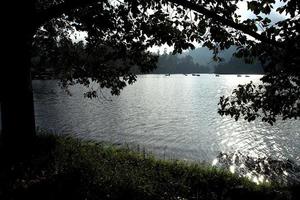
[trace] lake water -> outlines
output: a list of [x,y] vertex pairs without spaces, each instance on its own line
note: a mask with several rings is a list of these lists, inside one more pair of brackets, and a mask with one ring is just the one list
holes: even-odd
[[201,74],[201,76],[179,75],[168,76],[160,75],[140,75],[136,83],[127,87],[122,91],[120,96],[112,97],[104,90],[105,99],[87,99],[83,97],[84,88],[80,86],[74,86],[70,88],[72,96],[70,96],[60,89],[55,80],[33,82],[35,103],[35,109],[37,120],[37,126],[60,133],[72,134],[79,137],[121,144],[137,145],[160,157],[200,161],[212,162],[220,152],[238,152],[250,156],[271,157],[275,159],[290,159],[300,164],[300,120],[278,121],[274,126],[258,121],[250,123],[242,120],[237,122],[229,117],[220,117],[217,112],[217,104],[220,96],[228,94],[239,84],[247,83],[251,81],[258,83],[262,75],[253,75],[249,77],[232,75],[221,75],[217,77],[212,74]]

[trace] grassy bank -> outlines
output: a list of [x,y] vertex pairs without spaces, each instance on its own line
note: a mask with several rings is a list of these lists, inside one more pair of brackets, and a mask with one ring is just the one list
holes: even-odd
[[207,166],[195,164],[190,164],[178,161],[173,161],[157,160],[150,156],[144,154],[133,152],[127,149],[118,148],[108,145],[93,142],[83,141],[67,137],[50,135],[40,135],[35,146],[36,151],[28,159],[11,164],[6,167],[2,167],[0,171],[0,199],[110,199],[206,199],[273,199],[297,199],[295,189],[269,185],[257,185],[245,179],[240,178],[228,172]]

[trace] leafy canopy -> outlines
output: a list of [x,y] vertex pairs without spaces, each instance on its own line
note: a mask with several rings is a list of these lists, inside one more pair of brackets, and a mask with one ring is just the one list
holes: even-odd
[[[243,118],[249,121],[254,120],[258,117],[271,124],[275,121],[276,116],[280,116],[284,119],[289,118],[299,118],[300,110],[299,29],[299,0],[281,0],[280,6],[274,11],[275,0],[247,1],[247,8],[254,13],[255,17],[243,20],[238,14],[237,3],[244,2],[240,0],[134,0],[36,0],[35,5],[38,24],[33,43],[34,70],[40,70],[44,67],[52,68],[56,76],[59,77],[64,87],[77,83],[83,84],[88,87],[94,82],[98,83],[99,88],[110,88],[113,95],[118,95],[125,86],[136,81],[136,69],[143,73],[153,70],[156,66],[157,56],[147,51],[150,46],[167,44],[174,47],[174,53],[181,53],[183,49],[194,48],[193,42],[200,43],[214,51],[214,60],[220,60],[217,53],[234,45],[239,47],[235,55],[242,58],[249,63],[258,58],[263,65],[265,71],[261,85],[256,86],[251,83],[238,86],[229,97],[220,97],[219,111],[220,115],[230,115],[236,119]],[[69,37],[77,31],[87,32],[86,43],[75,43]],[[284,20],[274,23],[268,17],[271,11],[286,15]],[[97,96],[97,92],[93,90],[85,95],[91,97]]]

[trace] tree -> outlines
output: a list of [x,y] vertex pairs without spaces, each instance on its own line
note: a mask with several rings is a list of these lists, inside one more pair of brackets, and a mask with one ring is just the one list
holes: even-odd
[[32,0],[25,2],[19,2],[14,6],[12,2],[8,2],[4,6],[9,10],[14,13],[14,17],[8,20],[3,20],[3,27],[5,27],[4,55],[2,60],[4,66],[1,67],[1,118],[2,122],[1,147],[10,148],[11,151],[19,151],[14,147],[19,147],[23,150],[21,152],[27,150],[20,147],[24,144],[29,144],[35,133],[35,127],[33,107],[33,102],[31,86],[30,69],[30,49],[32,38],[36,30],[35,24],[30,23],[34,17],[33,14],[34,9]]
[[[30,0],[30,1],[14,3],[9,2],[7,8],[14,12],[14,17],[8,20],[6,24],[7,32],[8,49],[12,47],[14,51],[7,51],[6,59],[10,66],[1,72],[1,105],[2,125],[1,142],[4,147],[19,152],[30,146],[35,134],[35,126],[30,71],[31,64],[30,60],[33,50],[32,46],[39,48],[38,59],[50,57],[49,63],[55,60],[57,66],[64,66],[60,68],[54,66],[54,71],[59,74],[64,87],[77,83],[89,86],[92,81],[96,81],[101,88],[110,88],[113,94],[118,94],[123,87],[135,81],[136,77],[130,70],[131,66],[139,66],[141,71],[146,72],[154,68],[157,57],[146,51],[148,47],[166,43],[170,44],[175,43],[177,52],[192,46],[188,41],[188,34],[179,30],[162,10],[162,2],[150,1],[128,1],[120,2],[104,0],[67,0],[63,1],[41,0]],[[68,36],[74,31],[88,31],[87,46],[77,45],[73,45]],[[95,91],[91,91],[85,95],[91,97],[97,95]],[[149,9],[154,10],[153,14],[147,13]],[[99,59],[93,59],[97,53]]]
[[[287,19],[272,25],[270,20],[260,14],[269,14],[275,1],[266,0],[248,2],[248,9],[256,13],[256,18],[242,21],[236,13],[238,0],[233,1],[217,0],[212,1],[204,0],[125,0],[121,1],[107,0],[30,0],[16,3],[8,2],[7,8],[15,15],[6,21],[7,39],[9,43],[6,49],[13,47],[13,51],[7,50],[6,59],[11,67],[5,67],[6,71],[1,73],[1,88],[2,137],[1,141],[9,146],[21,146],[31,140],[35,133],[33,105],[30,72],[30,59],[33,45],[40,48],[41,57],[47,55],[55,57],[64,67],[56,68],[62,80],[63,86],[79,83],[89,86],[92,80],[98,82],[100,87],[112,88],[112,94],[118,94],[123,87],[135,81],[135,75],[131,70],[131,66],[139,66],[143,72],[155,68],[156,57],[146,51],[149,46],[165,44],[174,45],[174,53],[181,53],[183,49],[194,48],[192,42],[196,41],[213,50],[215,54],[214,58],[218,60],[218,52],[233,45],[238,46],[237,56],[244,57],[247,63],[258,57],[264,65],[267,72],[263,79],[265,85],[253,90],[254,85],[240,86],[233,94],[232,98],[221,98],[220,105],[220,114],[231,115],[237,119],[243,114],[247,120],[253,120],[260,109],[265,115],[265,121],[274,121],[276,115],[281,114],[287,117],[299,117],[299,3],[295,0],[284,0],[284,5],[276,9],[280,13],[284,12],[289,15]],[[76,47],[70,43],[69,35],[73,31],[87,31],[87,47],[81,48],[84,52],[80,57],[72,55],[69,50]],[[101,54],[101,58],[94,60],[90,59],[90,54]],[[280,96],[281,102],[277,103],[271,99]],[[96,92],[92,91],[86,95],[95,96]],[[8,85],[11,81],[12,76],[14,80],[14,85]],[[258,24],[264,28],[258,31]],[[17,140],[18,145],[12,145]]]

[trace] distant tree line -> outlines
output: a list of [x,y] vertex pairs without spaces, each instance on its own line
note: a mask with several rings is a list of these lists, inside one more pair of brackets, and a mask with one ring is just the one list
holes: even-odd
[[171,73],[171,74],[182,73],[188,74],[189,73],[209,73],[210,71],[209,67],[200,65],[199,63],[195,63],[193,57],[189,55],[182,56],[174,55],[171,53],[167,54],[166,51],[164,54],[160,55],[158,60],[157,67],[152,73],[158,74]]
[[263,68],[260,62],[258,61],[257,60],[252,63],[244,63],[246,62],[242,59],[232,56],[230,60],[227,62],[222,62],[215,66],[215,73],[224,74],[263,74],[264,72]]
[[[177,54],[167,53],[165,49],[164,54],[157,53],[158,59],[156,66],[157,66],[153,71],[149,71],[148,73],[157,74],[176,74],[180,73],[184,74],[197,73],[208,73],[231,74],[263,74],[264,72],[259,60],[254,60],[252,64],[245,63],[244,59],[234,57],[230,51],[222,55],[223,61],[221,62],[214,62],[215,66],[211,63],[214,61],[206,62],[212,59],[212,54],[208,49],[204,51],[196,51],[202,48],[199,48],[194,50],[197,52],[189,51],[184,54]],[[61,40],[60,43],[51,43],[54,52],[49,53],[48,51],[34,51],[31,60],[32,66],[32,75],[33,79],[46,79],[61,78],[65,72],[62,73],[61,66],[70,66],[67,60],[63,59],[66,57],[72,57],[72,62],[86,65],[90,65],[91,69],[97,60],[101,59],[101,55],[103,55],[103,47],[99,48],[93,46],[85,45],[82,41],[75,43],[70,40]],[[131,67],[131,72],[138,74],[142,73],[139,68],[128,63],[127,67]],[[110,68],[110,70],[118,70],[118,67],[115,66]],[[36,42],[34,45],[43,45],[43,43]],[[114,54],[116,61],[118,58],[117,54]],[[197,63],[199,61],[202,63],[207,63],[206,65]],[[204,61],[199,60],[200,55]],[[50,46],[51,41],[46,45]],[[121,68],[126,66],[120,66]]]
[[[165,50],[162,55],[160,55],[158,59],[157,68],[149,73],[160,74],[165,74],[169,73],[171,74],[182,73],[186,74],[191,73],[208,73],[231,74],[263,74],[264,71],[261,64],[258,60],[255,60],[251,63],[245,63],[244,59],[239,58],[229,53],[222,55],[223,58],[221,62],[210,61],[207,65],[200,64],[197,62],[198,58],[197,57],[202,55],[193,53],[193,51],[190,51],[183,55],[168,53]],[[209,57],[210,55],[209,49],[206,51],[201,51],[205,56],[203,57]],[[205,58],[206,61],[212,58]],[[212,62],[216,64],[212,66]],[[205,64],[205,61],[201,62]]]

